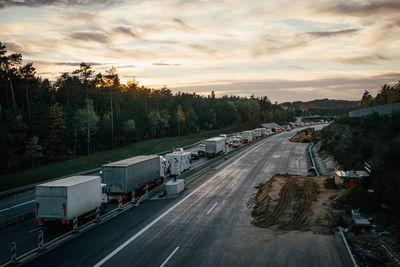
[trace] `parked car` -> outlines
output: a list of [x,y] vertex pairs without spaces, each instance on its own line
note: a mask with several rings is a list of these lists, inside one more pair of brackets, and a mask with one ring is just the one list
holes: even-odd
[[206,149],[205,144],[200,144],[198,151],[199,157],[203,157],[206,156]]
[[196,160],[200,158],[198,157],[200,157],[198,152],[192,152],[191,155],[191,160]]
[[232,147],[238,147],[240,144],[240,139],[238,138],[234,138],[232,141]]
[[175,148],[173,151],[173,153],[180,153],[184,152],[183,148]]

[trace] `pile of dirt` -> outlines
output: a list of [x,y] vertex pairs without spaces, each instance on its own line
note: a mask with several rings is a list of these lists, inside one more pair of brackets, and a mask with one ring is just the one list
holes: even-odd
[[334,196],[338,193],[337,189],[333,188],[329,180],[333,177],[319,177],[288,175],[276,175],[267,182],[257,186],[258,192],[250,201],[252,204],[252,210],[251,214],[253,218],[251,223],[257,227],[288,231],[293,230],[307,231],[309,230],[320,233],[328,233],[334,227],[342,224],[342,217],[345,216],[344,212],[334,209],[331,205]]
[[294,136],[289,139],[289,141],[294,142],[310,142],[314,133],[315,133],[315,129],[313,128],[308,128],[297,132]]

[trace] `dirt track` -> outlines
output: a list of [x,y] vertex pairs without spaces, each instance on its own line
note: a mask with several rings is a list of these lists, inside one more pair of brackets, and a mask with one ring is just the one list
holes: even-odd
[[267,182],[256,187],[260,189],[252,201],[253,205],[252,216],[253,217],[252,224],[258,227],[276,229],[276,230],[285,231],[297,230],[306,231],[310,230],[321,233],[328,231],[337,223],[337,218],[332,212],[330,205],[331,199],[337,194],[337,190],[327,186],[328,177],[311,177],[291,175],[276,175]]

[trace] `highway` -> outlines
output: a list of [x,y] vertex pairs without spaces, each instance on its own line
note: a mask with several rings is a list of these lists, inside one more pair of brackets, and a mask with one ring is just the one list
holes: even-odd
[[291,131],[270,137],[248,148],[202,177],[179,197],[147,201],[140,205],[62,245],[29,263],[30,266],[349,266],[349,260],[343,252],[344,246],[332,235],[322,235],[298,231],[277,233],[267,229],[258,228],[250,224],[251,219],[248,201],[256,191],[254,186],[267,180],[277,173],[306,174],[309,166],[306,151],[307,144],[297,143],[289,143],[288,138],[295,133]]
[[[37,233],[40,229],[44,231],[45,241],[51,240],[69,231],[66,229],[52,229],[48,227],[42,227],[37,225],[34,220],[34,217],[31,216],[22,220],[0,229],[1,242],[0,243],[0,264],[7,262],[9,260],[10,242],[17,242],[17,254],[20,255],[29,251],[36,247],[37,247]],[[34,190],[30,190],[2,200],[0,202],[0,223],[5,221],[8,219],[25,214],[34,212],[35,202]],[[191,169],[195,168],[210,161],[208,158],[203,157],[197,160],[193,160],[191,164]],[[105,212],[111,211],[117,207],[117,202],[110,202]],[[189,148],[185,151],[192,152],[198,150],[198,145]],[[227,148],[230,152],[233,148]]]

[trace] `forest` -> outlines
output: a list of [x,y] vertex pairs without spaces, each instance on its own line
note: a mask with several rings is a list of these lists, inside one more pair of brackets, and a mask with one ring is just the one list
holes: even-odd
[[140,85],[134,80],[121,85],[117,69],[112,67],[104,73],[96,73],[91,65],[82,62],[72,73],[63,73],[56,81],[40,78],[32,62],[23,64],[22,55],[8,52],[6,46],[0,42],[0,140],[0,175],[23,169],[32,168],[53,162],[81,157],[95,152],[118,147],[148,139],[188,135],[207,130],[214,130],[237,124],[250,124],[275,121],[281,124],[293,120],[294,115],[300,115],[305,111],[298,108],[283,107],[271,103],[267,96],[261,97],[247,97],[228,96],[216,97],[212,90],[208,96],[201,96],[195,93],[174,93],[165,86],[159,89],[153,89]]
[[312,101],[304,102],[300,101],[290,102],[285,102],[280,104],[280,106],[291,108],[299,109],[303,110],[305,115],[311,115],[315,114],[322,115],[328,115],[332,116],[341,115],[348,112],[359,108],[358,106],[360,101],[337,100],[331,99],[317,99]]

